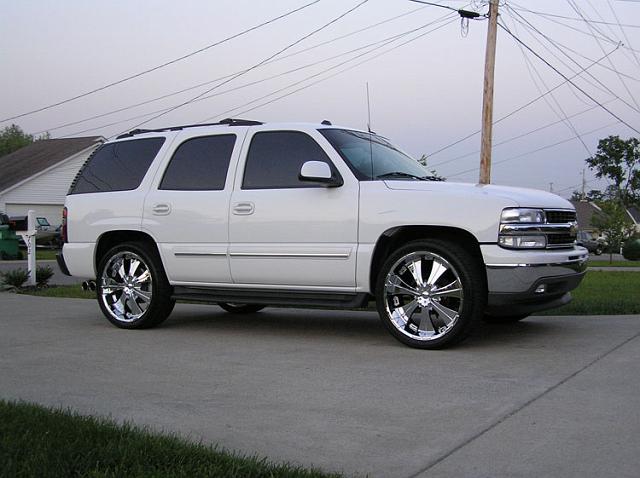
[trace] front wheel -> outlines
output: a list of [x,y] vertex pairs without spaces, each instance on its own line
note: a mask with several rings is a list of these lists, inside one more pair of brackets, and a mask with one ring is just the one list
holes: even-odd
[[410,242],[391,255],[384,264],[377,280],[376,293],[376,304],[381,319],[392,335],[401,342],[412,347],[424,349],[434,349],[446,347],[462,340],[467,336],[482,315],[486,302],[486,287],[480,261],[458,244],[435,239]]
[[171,297],[171,287],[168,282],[158,252],[145,243],[132,242],[119,245],[109,250],[99,262],[96,292],[99,305],[106,318],[113,324],[120,328],[133,329],[149,328],[158,325],[166,319],[173,309],[175,302]]
[[229,303],[221,302],[217,304],[221,307],[221,308],[230,313],[237,314],[243,314],[254,313],[259,311],[265,308],[267,306],[256,304],[251,304]]

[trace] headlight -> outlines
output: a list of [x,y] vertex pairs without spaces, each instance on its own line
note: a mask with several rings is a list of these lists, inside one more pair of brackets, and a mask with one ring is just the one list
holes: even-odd
[[520,223],[529,224],[542,224],[546,222],[545,212],[540,209],[510,208],[503,210],[501,216],[501,223],[506,224]]
[[545,248],[547,245],[547,241],[544,235],[530,236],[499,236],[498,242],[500,246],[507,248],[519,249],[538,248]]
[[500,228],[498,239],[498,244],[502,247],[510,249],[543,249],[547,247],[548,243],[547,237],[543,230],[546,220],[546,216],[544,211],[540,209],[524,208],[509,208],[503,210],[501,215]]

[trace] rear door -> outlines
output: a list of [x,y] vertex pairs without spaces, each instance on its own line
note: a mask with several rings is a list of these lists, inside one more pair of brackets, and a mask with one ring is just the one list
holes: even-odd
[[231,282],[227,253],[228,241],[228,228],[227,224],[233,167],[237,159],[246,128],[233,128],[224,133],[188,137],[179,144],[164,167],[160,169],[154,184],[145,200],[143,223],[143,229],[151,234],[158,244],[169,280],[173,283],[192,284],[225,284]]

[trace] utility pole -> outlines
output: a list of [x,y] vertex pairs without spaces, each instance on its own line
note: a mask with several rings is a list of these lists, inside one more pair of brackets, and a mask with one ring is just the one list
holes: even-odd
[[482,122],[481,149],[481,155],[479,184],[489,184],[491,180],[492,127],[493,119],[494,74],[495,64],[495,59],[497,32],[498,4],[499,0],[490,0],[489,7],[489,20],[486,49],[483,99]]
[[584,202],[586,199],[586,193],[585,191],[586,187],[585,170],[583,167],[582,174],[582,185],[581,198]]

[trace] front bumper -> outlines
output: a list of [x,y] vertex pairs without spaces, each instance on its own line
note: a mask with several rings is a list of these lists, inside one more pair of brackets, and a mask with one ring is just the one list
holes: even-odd
[[525,261],[516,260],[525,258],[524,254],[513,254],[514,262],[486,262],[486,268],[488,289],[489,293],[486,313],[493,316],[506,316],[527,314],[560,306],[570,302],[571,296],[570,291],[576,288],[582,280],[586,272],[588,256],[586,249],[580,247],[570,250],[550,253],[542,251],[536,254],[528,253]]

